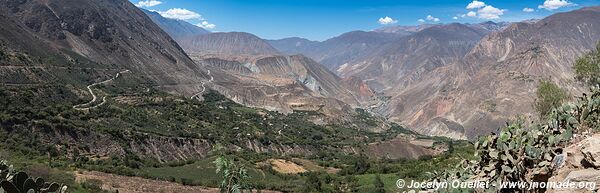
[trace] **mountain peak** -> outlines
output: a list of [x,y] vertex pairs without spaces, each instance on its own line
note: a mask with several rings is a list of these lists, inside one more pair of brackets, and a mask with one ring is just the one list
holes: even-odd
[[182,38],[198,35],[206,34],[211,33],[203,28],[197,26],[181,20],[171,19],[163,17],[160,13],[144,9],[141,9],[145,14],[149,16],[152,21],[158,25],[162,29],[170,35],[173,39],[178,40]]

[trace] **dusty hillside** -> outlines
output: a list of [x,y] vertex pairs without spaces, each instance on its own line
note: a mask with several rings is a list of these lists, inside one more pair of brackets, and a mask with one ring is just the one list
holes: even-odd
[[[101,187],[103,190],[112,191],[117,191],[121,193],[179,193],[183,192],[206,193],[217,193],[221,191],[217,188],[211,188],[196,186],[188,186],[177,183],[157,180],[146,179],[139,177],[134,177],[117,175],[92,171],[79,171],[75,173],[77,183],[78,182],[98,181],[102,182]],[[261,192],[272,193],[276,193],[279,191],[261,190]]]
[[[196,62],[204,68],[210,69],[212,80],[207,86],[220,92],[237,102],[246,105],[289,113],[295,110],[321,112],[328,116],[327,120],[315,120],[316,122],[325,123],[335,119],[348,121],[354,113],[354,108],[366,106],[376,99],[374,93],[362,80],[354,78],[342,79],[315,61],[302,55],[282,55],[264,40],[247,33],[231,32],[233,33],[214,33],[192,37],[182,45]],[[306,40],[292,39],[288,41],[300,41],[307,44]]]
[[351,107],[360,107],[361,103],[372,99],[373,94],[367,86],[358,81],[344,80],[329,71],[319,64],[308,58],[301,55],[287,56],[235,56],[213,55],[194,55],[193,57],[197,62],[206,66],[215,74],[214,88],[240,103],[289,113],[293,110],[308,110],[325,112],[333,117],[341,118],[354,111]]
[[[195,85],[200,84],[207,76],[183,51],[172,39],[155,24],[140,10],[129,2],[124,0],[111,1],[107,0],[91,1],[87,0],[31,1],[5,1],[0,1],[1,19],[3,26],[0,39],[6,50],[14,52],[27,53],[30,61],[26,62],[29,66],[10,67],[3,67],[5,73],[9,73],[13,76],[32,76],[24,74],[39,74],[45,72],[53,76],[58,74],[52,71],[60,67],[68,67],[71,74],[74,70],[81,73],[84,68],[91,72],[103,70],[108,70],[110,75],[115,71],[130,70],[137,75],[147,77],[148,81],[160,85],[170,85],[165,90],[173,90],[178,87],[179,94],[186,94],[196,91]],[[91,82],[88,76],[74,77],[75,82]],[[31,66],[43,67],[42,71],[32,72]],[[50,79],[33,78],[38,81],[49,82]],[[57,76],[59,80],[73,77]],[[99,78],[103,78],[102,73],[98,73]]]

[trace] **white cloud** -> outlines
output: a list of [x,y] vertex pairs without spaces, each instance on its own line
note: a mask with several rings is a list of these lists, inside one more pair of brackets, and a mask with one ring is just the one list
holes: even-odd
[[564,7],[569,6],[571,6],[576,5],[566,0],[544,0],[546,1],[542,4],[544,5],[539,5],[538,8],[542,9],[551,10],[555,10]]
[[441,19],[431,16],[433,15],[428,15],[426,18],[428,21],[439,22],[440,20]]
[[206,21],[202,21],[202,22],[196,25],[199,27],[201,27],[205,29],[211,30],[217,27],[216,26],[215,24],[212,24]]
[[478,10],[477,13],[478,17],[482,19],[498,19],[503,15],[506,10],[496,8],[490,5],[488,5]]
[[139,1],[139,2],[135,4],[135,6],[140,7],[151,7],[162,4],[162,2],[161,1],[153,0],[146,0],[144,1]]
[[[471,11],[467,13],[466,16],[471,17],[476,17],[477,15],[477,13],[473,11]],[[463,16],[464,18],[464,15]]]
[[475,0],[473,1],[472,2],[468,4],[466,8],[469,9],[476,9],[484,7],[486,4],[484,2]]
[[418,19],[417,21],[421,23],[424,23],[426,21],[423,19]]
[[459,17],[455,16],[451,19],[457,20],[458,18]]
[[381,25],[385,25],[397,23],[397,20],[395,20],[392,18],[387,16],[385,17],[379,18],[378,23],[383,24]]
[[521,11],[526,12],[532,12],[536,11],[532,8],[526,8],[528,7],[522,9],[524,10]]
[[201,15],[197,13],[186,9],[178,8],[173,8],[166,11],[158,11],[163,17],[167,18],[183,20],[196,19],[202,19],[202,17]]

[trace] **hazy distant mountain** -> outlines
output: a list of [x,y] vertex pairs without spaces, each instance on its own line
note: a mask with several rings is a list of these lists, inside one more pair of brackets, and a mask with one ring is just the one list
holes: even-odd
[[[412,26],[392,26],[384,27],[373,30],[373,31],[378,32],[393,33],[409,35],[413,33],[418,32],[427,28],[440,25],[445,25],[443,24],[420,24],[422,25]],[[489,21],[485,22],[472,24],[463,24],[465,25],[476,28],[481,28],[490,31],[497,31],[502,29],[510,24],[510,22],[498,22]]]
[[539,19],[530,19],[522,21],[524,23],[535,23],[541,20]]
[[198,35],[206,34],[210,33],[210,32],[202,28],[184,21],[180,20],[166,18],[162,16],[158,13],[153,11],[142,9],[150,18],[156,24],[162,29],[170,35],[173,39],[178,40],[182,38]]
[[322,42],[314,43],[307,46],[295,47],[298,49],[288,49],[290,48],[294,48],[294,46],[281,46],[282,41],[279,41],[276,47],[281,47],[286,50],[288,54],[299,53],[307,56],[326,66],[329,70],[335,70],[341,65],[345,63],[368,54],[372,50],[386,43],[403,36],[399,34],[374,32],[356,31],[352,31]]
[[395,33],[400,34],[409,35],[413,33],[418,32],[424,29],[437,25],[438,24],[420,24],[422,25],[412,26],[399,26],[401,25],[394,26],[390,26],[379,28],[372,31],[378,32],[391,33]]
[[474,28],[480,28],[484,30],[490,31],[490,32],[503,30],[505,28],[512,24],[511,22],[499,22],[487,21],[487,22],[472,24],[465,24],[467,25]]
[[425,73],[437,68],[452,64],[458,61],[483,37],[488,33],[483,30],[475,29],[466,25],[455,23],[456,24],[441,25],[433,26],[407,36],[388,42],[370,51],[369,54],[354,59],[340,66],[336,71],[343,77],[356,76],[370,81],[371,84],[379,90],[395,87],[403,88],[417,80]]
[[307,39],[296,37],[290,37],[292,38],[287,38],[276,40],[267,40],[268,43],[281,52],[287,54],[297,54],[306,52],[309,49],[314,45],[320,43],[317,41],[312,41]]
[[[324,64],[329,69],[336,72],[343,65],[349,65],[349,62],[355,62],[363,58],[375,55],[372,51],[382,50],[382,46],[389,43],[433,27],[444,26],[440,24],[425,24],[416,26],[393,26],[381,28],[369,32],[359,31],[349,32],[322,42],[314,42],[297,38],[290,38],[278,40],[272,40],[268,42],[282,52],[288,54],[303,54],[312,58],[320,63]],[[463,24],[468,27],[485,34],[499,30],[506,26],[509,23],[503,23],[486,22],[475,24]],[[482,36],[474,36],[476,41]]]
[[279,52],[264,40],[250,33],[238,32],[228,32],[226,33],[220,32],[218,33],[213,33],[202,35],[198,35],[182,39],[180,44],[186,51],[186,52],[198,54],[223,54],[230,55],[237,54],[260,55],[264,55],[279,54]]

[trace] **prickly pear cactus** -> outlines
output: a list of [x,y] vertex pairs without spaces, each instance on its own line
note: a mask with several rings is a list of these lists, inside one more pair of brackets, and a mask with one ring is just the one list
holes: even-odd
[[14,173],[12,167],[2,160],[0,163],[0,193],[66,193],[67,186],[61,185],[56,183],[52,183],[46,182],[40,178],[33,179],[23,172]]
[[[488,181],[491,185],[490,189],[477,191],[494,192],[524,192],[525,190],[514,189],[510,190],[500,190],[500,182],[538,182],[547,181],[556,167],[563,162],[562,148],[566,146],[574,137],[585,137],[586,134],[599,131],[600,125],[600,91],[596,89],[589,94],[579,98],[577,102],[554,109],[545,123],[527,128],[523,126],[524,121],[518,121],[508,125],[498,133],[483,137],[474,143],[477,160],[471,161],[465,160],[454,170],[436,174],[432,181],[451,181],[455,180],[466,181]],[[471,191],[473,190],[459,190],[443,189],[439,192],[450,192]]]

